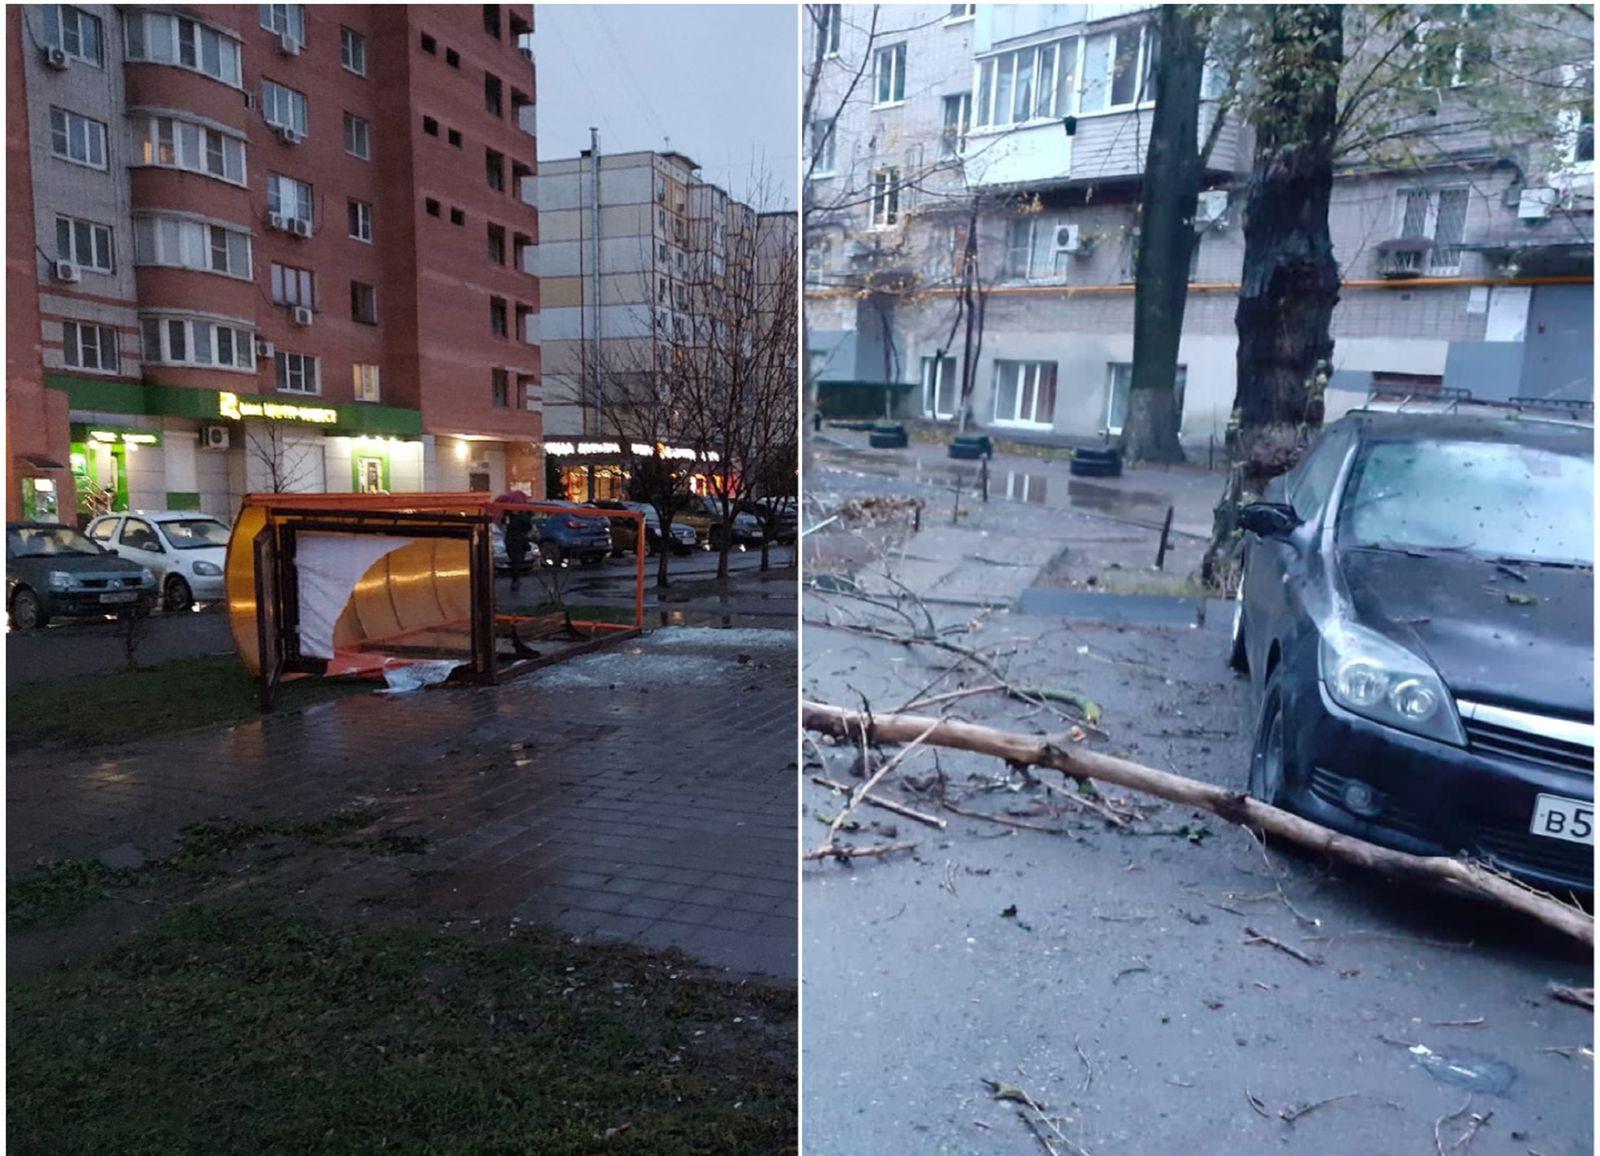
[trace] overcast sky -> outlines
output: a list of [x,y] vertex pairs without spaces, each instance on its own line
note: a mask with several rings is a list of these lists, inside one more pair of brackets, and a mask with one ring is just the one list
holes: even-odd
[[772,191],[760,208],[795,208],[798,145],[797,78],[797,5],[604,5],[539,3],[535,11],[539,159],[567,158],[588,147],[590,126],[600,129],[602,153],[664,148],[664,140],[702,166],[702,177],[742,199],[754,196],[753,186],[764,172]]

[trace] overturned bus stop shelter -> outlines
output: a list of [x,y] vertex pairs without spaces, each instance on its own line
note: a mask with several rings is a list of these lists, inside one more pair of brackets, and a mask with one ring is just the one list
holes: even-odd
[[[262,706],[270,709],[275,689],[286,677],[360,675],[383,677],[397,668],[422,663],[448,664],[453,680],[485,685],[638,634],[642,628],[646,537],[641,513],[594,511],[535,502],[502,502],[485,493],[369,495],[272,493],[246,496],[228,546],[226,581],[231,630],[241,659],[260,681]],[[573,619],[559,603],[537,607],[538,613],[502,613],[495,604],[493,527],[512,508],[532,515],[635,520],[636,557],[633,623]]]

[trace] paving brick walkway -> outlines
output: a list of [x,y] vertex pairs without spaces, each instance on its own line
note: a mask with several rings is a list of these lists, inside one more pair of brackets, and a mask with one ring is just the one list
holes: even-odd
[[[185,824],[210,819],[316,818],[351,805],[371,809],[389,829],[425,836],[428,849],[411,872],[412,896],[430,916],[448,920],[552,922],[576,935],[679,948],[715,967],[794,980],[797,929],[795,803],[796,697],[794,636],[789,631],[666,629],[496,688],[353,697],[297,714],[137,743],[77,762],[18,756],[7,769],[9,871],[46,859],[86,858],[125,842],[159,855]],[[372,871],[370,857],[353,856],[346,871]]]

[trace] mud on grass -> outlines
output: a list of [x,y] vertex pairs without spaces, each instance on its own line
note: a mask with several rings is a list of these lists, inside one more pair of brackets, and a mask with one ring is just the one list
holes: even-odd
[[90,964],[16,980],[10,990],[9,1142],[17,1153],[317,1152],[330,1154],[539,1152],[544,1156],[606,1152],[660,1154],[793,1153],[795,1129],[795,1005],[792,991],[707,979],[676,957],[576,944],[553,933],[526,931],[494,944],[436,931],[349,929],[251,907],[187,904],[168,911],[147,929]]

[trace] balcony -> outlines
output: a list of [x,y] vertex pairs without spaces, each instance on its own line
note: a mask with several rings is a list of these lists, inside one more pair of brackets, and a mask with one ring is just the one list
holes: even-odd
[[1401,237],[1379,243],[1374,251],[1377,276],[1394,280],[1426,277],[1450,277],[1460,275],[1463,251],[1461,245],[1440,245],[1432,239],[1423,237]]

